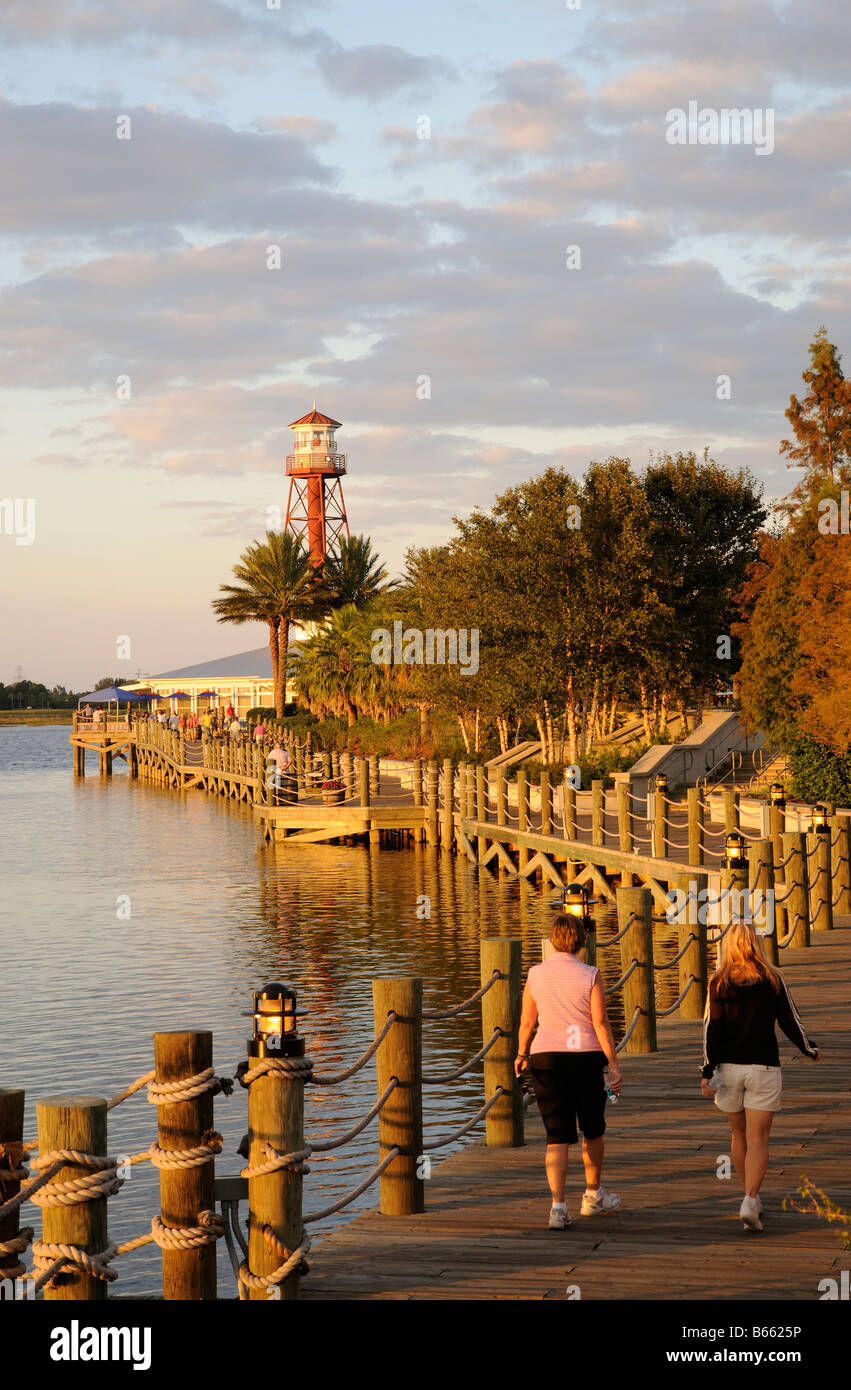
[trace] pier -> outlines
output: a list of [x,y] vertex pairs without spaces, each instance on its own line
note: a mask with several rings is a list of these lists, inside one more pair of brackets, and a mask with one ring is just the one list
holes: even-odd
[[521,1149],[489,1148],[479,1141],[442,1162],[426,1185],[426,1211],[401,1218],[371,1210],[324,1240],[302,1294],[308,1300],[368,1299],[755,1300],[816,1300],[829,1295],[849,1263],[836,1226],[784,1205],[806,1175],[846,1209],[851,1203],[851,1114],[848,1107],[847,1059],[851,1038],[847,1001],[851,994],[851,917],[837,931],[816,937],[814,950],[789,952],[782,962],[789,987],[824,1055],[816,1065],[783,1044],[784,1100],[772,1133],[762,1233],[743,1234],[736,1180],[716,1176],[730,1147],[726,1119],[699,1094],[701,1025],[670,1018],[659,1023],[659,1052],[623,1060],[624,1092],[616,1105],[607,1106],[606,1185],[623,1199],[619,1212],[590,1219],[577,1216],[584,1181],[578,1149],[572,1150],[567,1205],[574,1222],[566,1231],[548,1231],[543,1129],[534,1107],[527,1113],[527,1142]]
[[[522,768],[511,782],[500,768],[380,761],[293,744],[293,773],[275,788],[266,774],[267,746],[220,740],[188,741],[147,721],[93,733],[75,721],[71,744],[96,748],[104,776],[107,745],[122,740],[132,775],[180,793],[201,790],[251,806],[264,839],[298,861],[299,843],[363,841],[387,849],[410,841],[465,858],[479,872],[534,883],[557,898],[571,884],[586,884],[597,902],[585,959],[603,964],[625,1079],[624,1095],[608,1111],[607,1184],[622,1196],[621,1211],[585,1221],[577,1215],[578,1158],[569,1177],[573,1225],[565,1232],[548,1231],[543,1128],[513,1074],[522,982],[518,939],[482,936],[480,986],[466,999],[439,1010],[428,1006],[429,980],[416,977],[373,980],[374,1042],[334,1076],[319,1076],[310,1059],[310,1035],[299,1036],[295,1000],[282,999],[269,1051],[269,1019],[255,1001],[255,1052],[234,1079],[212,1074],[209,1033],[155,1035],[151,1070],[116,1097],[55,1097],[38,1105],[38,1139],[26,1141],[23,1091],[0,1093],[0,1143],[10,1163],[0,1175],[0,1277],[32,1280],[45,1297],[101,1298],[123,1255],[151,1241],[163,1250],[163,1297],[267,1299],[819,1299],[840,1283],[845,1259],[838,1231],[799,1192],[808,1180],[842,1207],[851,1204],[847,1157],[851,1141],[844,1062],[851,1034],[851,820],[834,809],[744,798],[735,788],[690,787],[677,799],[662,784],[640,795],[623,779],[610,794],[599,781],[586,792],[551,785],[546,771],[530,786]],[[701,1022],[708,980],[724,933],[742,914],[752,917],[824,1055],[818,1065],[786,1051],[784,1107],[775,1125],[763,1234],[743,1235],[725,1118],[699,1094]],[[120,1186],[108,1142],[108,1111],[145,1088],[158,1109],[158,1141],[129,1160],[161,1168],[161,1208],[149,1230],[116,1248],[105,1245],[105,1208]],[[317,1209],[310,1199],[309,1153],[340,1148],[376,1123],[376,1164],[337,1203]],[[353,1128],[335,1138],[312,1139],[311,1088],[338,1084],[374,1065],[376,1101]],[[235,1081],[247,1090],[248,1163],[238,1177],[216,1178],[213,1097]],[[481,1048],[452,1074],[430,1075],[422,1063],[424,1030],[469,1009],[481,1012]],[[424,1125],[423,1094],[482,1069],[481,1104],[454,1134],[436,1140]],[[375,1186],[379,1205],[314,1244],[307,1270],[311,1226]],[[216,1288],[211,1250],[218,1238],[228,1243],[236,1291]],[[51,1196],[58,1181],[91,1193],[71,1224]],[[40,1240],[17,1216],[29,1193],[48,1209]],[[439,1149],[469,1137],[468,1145],[441,1162]],[[185,1168],[197,1174],[191,1183],[173,1176]],[[31,1176],[22,1156],[38,1151]],[[30,1272],[23,1261],[30,1244],[36,1260]],[[249,1209],[248,1241],[239,1210]]]

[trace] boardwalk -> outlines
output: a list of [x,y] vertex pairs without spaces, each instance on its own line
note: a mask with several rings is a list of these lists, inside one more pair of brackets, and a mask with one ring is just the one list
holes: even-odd
[[819,1282],[850,1266],[851,1254],[842,1251],[838,1228],[807,1214],[782,1210],[781,1203],[805,1173],[844,1207],[851,1206],[851,1116],[849,1109],[849,1061],[851,1057],[851,917],[840,929],[814,936],[810,951],[787,951],[782,966],[807,1025],[826,1055],[815,1065],[781,1041],[785,1085],[784,1108],[775,1123],[771,1165],[764,1190],[765,1232],[745,1235],[738,1219],[737,1184],[716,1178],[717,1158],[729,1152],[728,1129],[713,1105],[699,1097],[700,1024],[666,1021],[660,1024],[660,1052],[623,1060],[626,1093],[609,1114],[609,1185],[623,1196],[623,1212],[587,1221],[577,1217],[581,1181],[578,1156],[568,1182],[572,1227],[561,1233],[545,1229],[548,1200],[543,1174],[543,1136],[536,1110],[528,1113],[527,1148],[501,1151],[474,1144],[437,1166],[426,1188],[427,1212],[420,1216],[389,1218],[372,1211],[355,1219],[316,1248],[302,1292],[305,1299],[563,1299],[580,1295],[582,1299],[819,1299]]

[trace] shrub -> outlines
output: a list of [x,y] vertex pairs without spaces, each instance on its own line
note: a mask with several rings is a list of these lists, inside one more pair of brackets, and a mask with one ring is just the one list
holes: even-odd
[[788,756],[789,766],[792,778],[791,789],[794,796],[806,802],[830,801],[845,807],[851,805],[851,754],[838,755],[808,737],[797,740],[791,747]]

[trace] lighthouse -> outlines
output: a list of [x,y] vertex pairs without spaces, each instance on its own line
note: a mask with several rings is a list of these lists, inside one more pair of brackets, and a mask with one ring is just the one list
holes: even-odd
[[311,562],[317,568],[322,565],[329,553],[336,551],[340,535],[349,533],[341,480],[347,469],[346,455],[338,452],[335,435],[340,423],[319,412],[314,401],[312,411],[288,426],[294,433],[294,452],[286,457],[286,473],[290,479],[286,521],[286,527],[304,540],[309,551]]

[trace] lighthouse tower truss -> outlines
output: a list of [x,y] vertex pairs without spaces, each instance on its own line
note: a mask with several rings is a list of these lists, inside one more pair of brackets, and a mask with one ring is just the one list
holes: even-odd
[[318,411],[314,402],[313,410],[288,426],[294,433],[294,452],[286,458],[286,472],[290,479],[285,528],[301,537],[309,551],[312,564],[320,567],[330,553],[338,553],[340,536],[349,532],[341,480],[347,469],[347,456],[337,451],[336,432],[341,424]]

